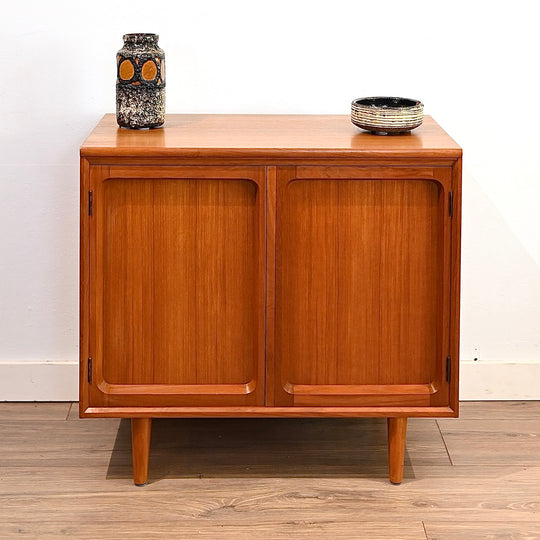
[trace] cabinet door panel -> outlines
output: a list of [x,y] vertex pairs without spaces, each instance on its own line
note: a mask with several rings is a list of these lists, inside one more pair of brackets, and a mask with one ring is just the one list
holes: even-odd
[[448,353],[448,276],[450,237],[445,203],[450,179],[449,172],[440,172],[438,180],[428,171],[411,170],[409,179],[403,169],[395,179],[395,171],[380,171],[380,179],[369,169],[362,178],[362,168],[331,168],[332,177],[306,168],[301,178],[294,169],[278,170],[276,235],[276,404],[311,405],[330,405],[340,395],[340,403],[359,405],[387,404],[403,396],[409,404],[421,406],[447,399],[448,389],[443,377],[443,364]]
[[95,183],[93,227],[91,251],[95,266],[90,283],[97,288],[92,314],[96,325],[93,337],[96,374],[94,404],[139,404],[146,400],[165,405],[223,405],[264,404],[264,237],[265,231],[264,168],[220,168],[204,167],[149,169],[140,168],[116,168]]
[[154,306],[153,251],[153,216],[152,210],[153,185],[151,180],[116,180],[105,182],[103,192],[104,214],[104,225],[102,241],[103,255],[102,263],[103,273],[103,317],[102,321],[103,369],[105,380],[113,383],[140,384],[152,382],[153,372],[153,310]]
[[256,185],[244,180],[208,181],[188,180],[184,181],[167,180],[156,182],[154,191],[155,269],[155,282],[160,284],[155,291],[155,334],[154,361],[158,370],[154,376],[154,383],[175,384],[232,384],[253,379],[253,363],[244,361],[255,358],[255,341],[252,334],[256,326],[254,298],[256,294],[257,261],[255,250],[255,213]]

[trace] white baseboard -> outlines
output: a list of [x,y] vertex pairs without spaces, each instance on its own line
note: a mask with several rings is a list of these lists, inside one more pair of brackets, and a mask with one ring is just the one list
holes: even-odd
[[[78,401],[78,362],[24,362],[0,362],[0,401]],[[540,400],[540,363],[509,363],[463,362],[460,368],[460,399],[465,401],[476,400]]]
[[466,401],[515,400],[540,400],[540,362],[536,363],[517,362],[513,363],[507,362],[492,363],[486,362],[462,362],[460,368],[460,400]]
[[79,371],[78,362],[30,362],[21,361],[17,362],[0,362],[0,401],[78,401],[78,383]]

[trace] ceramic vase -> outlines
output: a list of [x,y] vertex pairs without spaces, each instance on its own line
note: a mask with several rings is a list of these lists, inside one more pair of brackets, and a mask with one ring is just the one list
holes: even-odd
[[132,129],[155,128],[163,125],[165,118],[165,53],[158,45],[159,36],[155,34],[136,33],[123,35],[124,44],[117,54],[116,112],[117,120],[119,126]]

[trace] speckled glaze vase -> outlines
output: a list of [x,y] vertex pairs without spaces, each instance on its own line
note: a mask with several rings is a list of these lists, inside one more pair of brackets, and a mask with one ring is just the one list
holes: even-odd
[[116,113],[118,125],[122,127],[135,129],[154,128],[161,126],[165,120],[165,53],[158,45],[159,36],[155,34],[136,33],[123,35],[124,45],[117,53]]

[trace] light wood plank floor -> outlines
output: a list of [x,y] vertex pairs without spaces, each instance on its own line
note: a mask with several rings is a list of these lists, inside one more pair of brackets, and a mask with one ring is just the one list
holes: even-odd
[[487,402],[462,404],[460,420],[409,419],[404,481],[399,487],[387,482],[386,423],[384,419],[170,419],[154,420],[149,485],[140,489],[131,484],[130,421],[109,419],[77,419],[77,403],[0,403],[0,538],[163,539],[219,538],[280,539],[416,539],[421,540],[540,539],[540,402]]

